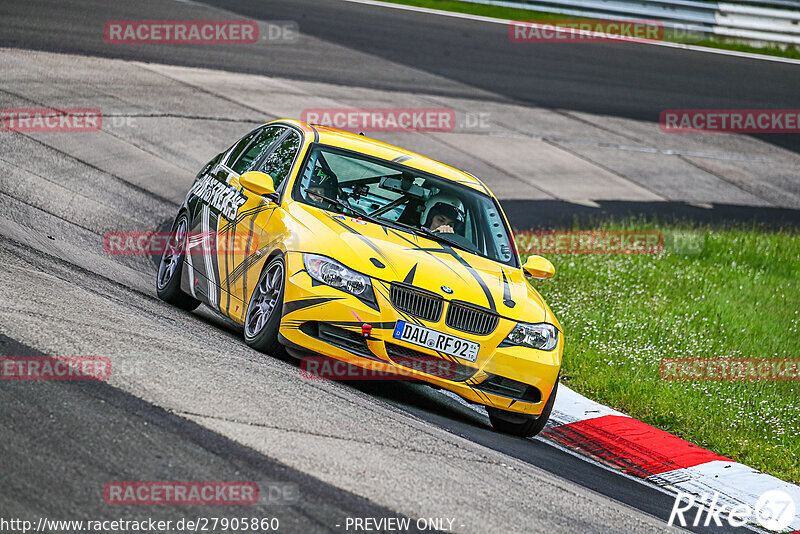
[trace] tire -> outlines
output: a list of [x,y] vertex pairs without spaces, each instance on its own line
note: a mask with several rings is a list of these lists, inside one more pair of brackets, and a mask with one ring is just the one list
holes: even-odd
[[543,430],[550,416],[555,400],[558,388],[558,379],[545,405],[542,412],[539,416],[529,416],[501,410],[495,408],[487,407],[487,411],[493,428],[499,432],[522,437],[533,437]]
[[282,312],[285,287],[286,271],[284,260],[282,256],[276,256],[265,265],[258,282],[252,293],[245,316],[244,325],[244,338],[247,345],[261,352],[273,355],[281,355],[284,351],[283,347],[278,340],[278,333]]
[[184,251],[186,238],[189,226],[188,217],[185,212],[181,212],[173,224],[169,243],[160,259],[156,280],[157,296],[162,300],[184,310],[191,311],[198,307],[201,302],[181,290],[181,278],[185,255]]

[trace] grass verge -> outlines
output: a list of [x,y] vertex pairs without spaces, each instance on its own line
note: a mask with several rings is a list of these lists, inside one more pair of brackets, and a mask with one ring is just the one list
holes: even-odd
[[[562,20],[574,18],[567,15],[541,12],[531,10],[473,3],[454,0],[383,0],[389,3],[393,3],[483,16],[511,20]],[[684,36],[673,34],[667,29],[664,36],[665,41],[677,43],[773,56],[796,59],[800,59],[800,49],[790,46],[784,49],[777,46],[756,47],[742,42],[721,37],[688,38]]]
[[725,456],[791,482],[800,483],[800,382],[712,382],[664,381],[658,367],[663,358],[685,357],[758,358],[800,358],[800,232],[765,230],[754,227],[714,228],[691,228],[672,225],[603,223],[590,229],[660,229],[668,244],[672,235],[692,236],[693,254],[676,253],[670,245],[660,254],[548,254],[557,271],[553,279],[534,282],[565,329],[566,347],[562,376],[565,384],[588,397]]

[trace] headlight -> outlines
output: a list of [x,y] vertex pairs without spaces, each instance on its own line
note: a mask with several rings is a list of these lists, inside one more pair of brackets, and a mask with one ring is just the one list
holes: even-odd
[[512,345],[524,346],[540,350],[548,351],[552,350],[557,346],[558,340],[558,330],[554,325],[547,323],[528,324],[522,323],[518,323],[506,338],[505,342]]
[[373,296],[370,279],[366,276],[346,267],[340,263],[332,259],[322,256],[314,254],[304,254],[304,262],[305,268],[309,275],[316,280],[322,283],[347,292],[359,297],[372,300]]

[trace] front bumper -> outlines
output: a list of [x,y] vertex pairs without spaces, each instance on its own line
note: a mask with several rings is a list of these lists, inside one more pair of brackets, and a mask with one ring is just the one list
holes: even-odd
[[[440,358],[434,351],[396,339],[392,335],[397,321],[409,318],[391,306],[388,283],[372,279],[377,305],[365,302],[347,293],[312,280],[305,270],[301,253],[291,252],[286,255],[287,276],[283,314],[280,326],[280,339],[285,345],[297,347],[380,373],[397,373],[405,377],[421,380],[451,391],[472,402],[522,414],[537,415],[541,413],[558,377],[563,349],[563,335],[559,336],[558,346],[552,351],[541,351],[524,347],[497,347],[516,323],[502,317],[493,332],[485,337],[454,330],[444,324],[444,312],[438,322],[421,321],[425,326],[479,343],[480,347],[476,363],[454,358],[452,362]],[[429,365],[413,364],[426,359],[441,362],[446,372],[422,372],[432,369]],[[371,334],[366,339],[361,336],[363,322],[372,325]]]

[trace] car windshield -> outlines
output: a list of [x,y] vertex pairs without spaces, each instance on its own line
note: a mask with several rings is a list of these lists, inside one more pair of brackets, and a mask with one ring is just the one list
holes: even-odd
[[390,162],[343,150],[325,146],[317,146],[312,149],[293,193],[293,199],[327,210],[352,215],[401,230],[419,234],[507,265],[517,266],[517,260],[508,230],[501,215],[497,202],[489,196],[464,185]]

